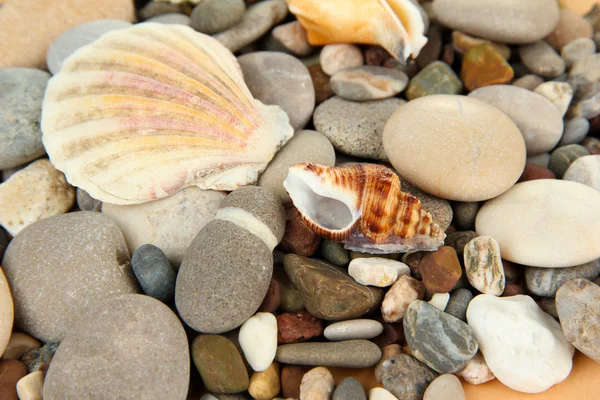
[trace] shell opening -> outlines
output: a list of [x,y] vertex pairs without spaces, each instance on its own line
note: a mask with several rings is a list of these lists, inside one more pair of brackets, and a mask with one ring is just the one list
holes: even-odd
[[307,171],[291,169],[284,183],[284,187],[288,192],[294,204],[298,209],[302,215],[323,228],[333,231],[343,231],[353,227],[358,218],[357,212],[351,206],[352,200],[341,191],[325,187],[317,176]]

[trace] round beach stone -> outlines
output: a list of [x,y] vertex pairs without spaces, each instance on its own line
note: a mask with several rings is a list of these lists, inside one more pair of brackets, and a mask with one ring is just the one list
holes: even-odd
[[316,367],[307,372],[302,378],[299,393],[299,400],[329,400],[331,397],[335,386],[335,382],[333,376],[329,370],[324,367]]
[[114,399],[118,398],[171,399],[185,399],[187,395],[190,369],[190,358],[187,339],[184,329],[176,315],[164,304],[150,297],[141,295],[119,295],[110,298],[86,314],[65,337],[50,364],[44,383],[44,399],[51,400],[74,398]]
[[562,48],[561,52],[561,56],[564,60],[567,67],[569,67],[577,61],[582,58],[586,56],[594,54],[596,50],[596,45],[594,41],[590,38],[583,37],[574,40],[569,43]]
[[352,260],[349,265],[348,270],[349,275],[355,279],[359,283],[363,285],[368,285],[380,287],[386,287],[392,285],[401,275],[410,275],[410,268],[405,264],[401,262],[379,257],[370,257],[368,258],[357,258]]
[[283,236],[285,228],[285,217],[283,207],[275,195],[261,188],[254,186],[245,186],[233,191],[223,200],[214,220],[210,222],[200,231],[187,250],[177,276],[175,298],[178,313],[191,328],[204,333],[220,333],[229,331],[241,325],[257,311],[267,293],[273,271],[273,259],[272,252]]
[[556,293],[556,307],[562,329],[568,341],[580,351],[597,362],[600,362],[600,287],[586,279],[573,279],[565,283]]
[[521,46],[518,49],[519,55],[524,65],[533,73],[544,77],[551,78],[561,75],[565,70],[565,62],[549,44],[544,39],[533,43]]
[[231,27],[240,21],[244,15],[246,8],[243,0],[204,0],[195,6],[191,14],[191,27],[200,32],[207,34],[214,34],[225,30]]
[[423,400],[466,400],[466,396],[460,380],[455,375],[449,374],[444,374],[433,380],[427,388],[424,394]]
[[542,311],[531,297],[522,295],[503,297],[481,294],[472,300],[467,311],[468,324],[474,330],[481,352],[494,375],[505,385],[514,390],[527,393],[539,393],[566,379],[571,371],[574,349],[565,338],[558,322],[548,314]]
[[378,160],[387,160],[382,141],[385,123],[392,115],[406,101],[395,98],[362,102],[349,101],[337,96],[325,101],[316,108],[313,116],[315,128],[329,139],[337,151],[353,156]]
[[588,133],[590,129],[590,124],[588,120],[582,117],[575,117],[575,118],[565,121],[565,127],[563,135],[557,146],[563,146],[573,144],[578,144],[585,138]]
[[254,372],[250,379],[248,391],[254,400],[271,400],[279,393],[281,388],[280,383],[279,363],[273,362],[266,370],[259,372]]
[[551,268],[529,267],[525,267],[525,283],[529,291],[536,295],[546,297],[554,297],[559,289],[565,284],[572,279],[580,278],[592,281],[600,275],[600,259],[578,266],[563,268]]
[[386,293],[381,306],[381,311],[384,321],[391,323],[399,322],[404,318],[406,310],[411,303],[424,297],[426,289],[422,282],[413,278],[409,275],[404,275],[399,278]]
[[9,285],[1,267],[0,268],[0,357],[2,357],[11,339],[11,336],[14,319],[14,306]]
[[563,179],[570,181],[578,182],[600,191],[600,155],[587,155],[579,158],[572,163],[564,174]]
[[253,370],[258,372],[266,370],[272,363],[275,357],[277,346],[277,337],[278,333],[277,324],[277,320],[273,314],[269,313],[257,313],[246,321],[241,327],[239,333],[239,340],[240,346],[248,363],[249,363]]
[[329,367],[360,368],[372,367],[378,362],[381,357],[381,351],[377,345],[370,341],[366,340],[349,340],[337,342],[312,342],[289,344],[282,345],[277,348],[276,361],[287,364],[324,366]]
[[503,258],[516,263],[525,265],[552,268],[567,267],[584,264],[600,257],[600,192],[577,182],[547,179],[519,183],[504,194],[485,203],[478,213],[476,224],[478,234],[490,236],[496,239],[500,245]]
[[562,146],[557,148],[552,152],[548,168],[554,172],[557,178],[561,179],[573,162],[582,157],[590,155],[588,149],[581,145],[574,144],[572,145]]
[[291,53],[296,56],[309,56],[314,51],[314,47],[308,42],[306,30],[302,26],[299,21],[295,20],[294,21],[279,25],[272,30],[272,36],[275,42],[276,43],[281,45],[286,51]]
[[258,186],[268,190],[275,194],[284,204],[292,202],[289,195],[283,186],[283,182],[287,176],[290,166],[299,163],[310,162],[330,166],[335,165],[335,151],[329,140],[322,134],[316,131],[310,130],[301,130],[295,132],[293,136],[276,154],[258,180]]
[[513,85],[493,85],[478,89],[470,93],[469,97],[478,99],[496,107],[511,118],[518,127],[524,138],[528,155],[536,155],[553,149],[561,138],[563,131],[563,122],[560,110],[547,98],[537,93]]
[[191,347],[192,357],[194,364],[199,372],[205,387],[210,391],[218,393],[236,393],[241,392],[247,389],[249,385],[249,377],[243,359],[234,343],[225,337],[218,335],[199,335],[194,340]]
[[13,168],[42,156],[45,152],[41,139],[42,133],[40,128],[41,108],[47,83],[51,76],[47,72],[31,68],[8,68],[0,70],[0,113],[0,169]]
[[169,302],[174,297],[176,274],[163,251],[154,245],[146,244],[136,250],[131,257],[131,263],[132,269],[144,293],[165,303]]
[[321,243],[321,247],[320,249],[324,259],[328,262],[335,265],[342,267],[347,266],[350,261],[349,254],[342,243],[332,241],[324,239]]
[[347,100],[360,101],[375,100],[388,98],[397,95],[405,89],[408,83],[408,77],[400,70],[376,66],[360,66],[346,69],[336,72],[331,78],[330,82],[333,92],[337,95]]
[[453,29],[466,32],[479,37],[503,43],[531,43],[543,38],[553,30],[559,21],[559,8],[556,0],[532,0],[528,1],[512,0],[489,0],[484,2],[477,0],[434,0],[433,5],[433,11],[438,21],[442,24]]
[[319,60],[324,72],[331,76],[339,71],[350,68],[362,66],[364,62],[364,58],[362,52],[356,45],[350,44],[328,44],[322,48],[319,56]]
[[463,86],[462,82],[448,64],[440,61],[435,61],[429,64],[410,80],[406,95],[408,100],[413,100],[420,97],[437,94],[448,94],[452,95],[461,93]]
[[115,205],[107,203],[102,204],[102,213],[112,219],[122,231],[131,254],[144,244],[151,244],[161,249],[167,256],[174,267],[178,268],[182,261],[185,252],[198,232],[208,223],[212,220],[222,200],[226,197],[226,193],[210,190],[204,190],[194,187],[189,187],[163,199],[135,205]]
[[425,391],[427,387],[439,374],[409,354],[401,353],[392,356],[381,363],[380,372],[380,381],[386,389],[399,399],[412,400],[422,400]]
[[76,51],[80,48],[90,44],[101,36],[108,32],[127,28],[133,25],[129,22],[116,19],[99,19],[77,25],[69,29],[56,38],[49,47],[46,58],[47,65],[50,72],[55,76],[61,69],[64,61]]
[[347,377],[340,381],[340,382],[335,389],[332,400],[365,400],[367,399],[363,388],[361,382],[357,379],[353,377]]
[[376,337],[383,332],[383,325],[379,322],[375,320],[365,319],[353,319],[355,320],[342,321],[331,324],[324,331],[324,335],[328,340],[335,341],[361,339],[371,339]]
[[10,286],[15,304],[15,323],[21,330],[45,342],[60,341],[73,327],[78,320],[109,297],[119,294],[136,293],[139,289],[129,264],[130,258],[123,236],[115,223],[105,216],[96,212],[74,212],[43,219],[27,227],[12,240],[6,252],[3,262],[3,267]]
[[593,29],[590,22],[574,11],[568,8],[564,8],[560,10],[559,20],[558,23],[549,35],[545,39],[549,44],[553,46],[556,50],[561,51],[564,46],[579,38],[591,38],[593,33]]
[[[419,188],[440,198],[463,201],[476,201],[485,200],[497,196],[510,188],[519,177],[525,165],[525,147],[521,133],[515,124],[501,111],[479,100],[463,96],[443,95],[432,95],[414,100],[398,108],[387,122],[383,134],[383,146],[390,161],[399,174],[410,181]],[[435,118],[430,118],[435,108]]]
[[290,119],[290,123],[295,130],[303,128],[310,119],[315,106],[315,92],[310,74],[302,62],[293,56],[280,52],[263,51],[248,53],[237,58],[243,73],[245,82],[253,96],[265,104],[278,105],[286,112]]

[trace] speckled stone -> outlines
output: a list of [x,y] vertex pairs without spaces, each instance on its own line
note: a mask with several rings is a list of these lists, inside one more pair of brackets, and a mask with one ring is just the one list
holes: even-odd
[[504,84],[510,82],[515,75],[512,67],[494,47],[490,44],[483,44],[469,50],[464,56],[461,71],[461,78],[466,89],[470,91],[486,86],[498,84]]
[[106,33],[113,31],[130,27],[132,24],[126,21],[115,19],[99,19],[93,21],[85,22],[69,29],[56,38],[49,47],[46,58],[47,65],[50,72],[55,76],[61,69],[64,61],[76,51],[80,48],[85,46],[91,43]]
[[316,108],[313,116],[316,129],[329,139],[337,151],[357,157],[381,160],[387,160],[382,141],[383,130],[387,120],[405,101],[396,98],[363,102],[348,101],[336,96],[325,101]]
[[519,55],[522,61],[532,73],[545,77],[550,78],[556,77],[562,74],[565,70],[565,62],[547,42],[542,40],[533,43],[521,46],[518,49]]
[[280,52],[253,52],[237,57],[243,73],[245,82],[253,96],[265,104],[278,105],[288,114],[292,127],[296,130],[303,128],[311,118],[315,105],[315,93],[310,74],[305,66],[296,57]]
[[27,227],[10,243],[2,263],[10,286],[15,304],[15,323],[20,329],[43,341],[60,341],[80,318],[110,296],[125,293],[135,293],[139,290],[134,276],[129,265],[129,253],[120,230],[109,218],[97,212],[76,212],[43,219]]
[[449,65],[441,61],[435,61],[429,64],[410,80],[406,95],[408,100],[412,100],[423,96],[439,94],[458,94],[462,93],[463,85],[461,81]]
[[427,387],[439,374],[410,355],[401,353],[393,356],[382,363],[381,368],[380,382],[383,384],[384,388],[390,392],[399,399],[412,400],[422,400],[425,391]]
[[350,44],[328,44],[323,47],[319,56],[320,63],[325,73],[331,76],[342,70],[354,67],[362,66],[364,63],[364,58],[362,53],[356,45]]
[[145,294],[166,303],[170,301],[174,297],[176,274],[164,252],[156,246],[149,244],[145,244],[136,250],[131,257],[131,263],[132,269],[141,287]]
[[243,19],[246,8],[243,0],[204,0],[195,6],[191,14],[191,27],[200,32],[207,34],[213,34],[221,32],[234,26]]
[[340,243],[324,239],[321,243],[321,252],[325,260],[332,264],[338,266],[343,267],[348,265],[350,261],[349,253],[345,248],[344,250],[344,245]]
[[378,362],[381,357],[381,351],[377,345],[370,341],[366,340],[349,340],[345,341],[321,343],[313,342],[280,345],[277,350],[276,361],[287,364],[306,365],[317,365],[329,367],[360,368],[372,367]]
[[332,400],[367,400],[364,390],[359,380],[353,377],[346,377],[338,384],[334,391]]
[[42,133],[40,129],[41,109],[47,83],[51,76],[47,72],[31,68],[8,68],[0,70],[0,113],[0,169],[5,169],[15,167],[42,156],[45,152],[41,139]]
[[448,303],[444,311],[445,312],[459,319],[464,322],[466,322],[466,313],[469,303],[472,299],[473,295],[469,289],[459,288],[453,292],[450,296]]
[[26,351],[20,358],[26,365],[27,369],[29,373],[40,371],[46,372],[61,342],[47,342],[44,346]]
[[566,180],[578,182],[600,191],[600,155],[590,155],[581,157],[574,161],[569,167],[562,178]]
[[388,98],[396,95],[403,91],[408,84],[408,77],[401,71],[394,69],[368,65],[351,68],[341,70],[332,75],[330,83],[332,89],[335,94],[347,100],[359,101],[376,100]]
[[553,30],[545,39],[548,43],[554,47],[557,51],[561,51],[564,46],[576,39],[583,37],[591,38],[593,31],[591,24],[581,16],[570,9],[565,8],[560,10],[560,14],[558,23]]
[[284,259],[284,266],[287,274],[303,296],[305,306],[309,312],[317,318],[335,321],[356,318],[374,310],[380,305],[383,294],[381,289],[373,287],[366,287],[355,282],[346,271],[322,261],[291,254],[287,254]]
[[299,392],[299,400],[329,400],[333,392],[335,386],[335,382],[331,373],[326,367],[316,367],[307,372],[302,379]]
[[575,62],[584,57],[590,55],[594,54],[596,50],[596,46],[595,41],[590,38],[583,37],[574,40],[569,43],[562,48],[561,52],[561,56],[565,62],[566,66],[568,67],[572,66]]
[[493,237],[485,236],[478,236],[470,241],[465,245],[464,256],[464,264],[467,277],[473,287],[482,293],[499,296],[503,293],[505,286],[505,275],[501,258],[499,243]]
[[353,259],[350,263],[348,270],[349,275],[362,285],[367,285],[381,287],[386,287],[391,286],[401,275],[410,275],[410,268],[406,265],[398,261],[388,259],[379,257],[371,257],[367,258],[361,258]]
[[198,234],[186,251],[177,277],[175,299],[178,312],[185,322],[195,330],[205,333],[220,333],[229,331],[239,326],[257,311],[267,293],[273,270],[273,260],[272,251],[283,236],[285,228],[285,218],[282,205],[275,195],[261,188],[254,186],[245,186],[232,192],[223,200],[214,220],[208,223]]
[[[283,0],[266,0],[253,5],[248,8],[239,22],[230,28],[213,36],[217,40],[231,51],[236,52],[245,46],[254,42],[266,33],[285,18],[288,12],[287,3]],[[221,3],[221,0],[217,0],[213,3]]]
[[577,160],[578,158],[590,155],[588,150],[581,145],[573,144],[574,145],[561,146],[552,152],[548,168],[553,171],[558,179],[562,179],[565,173],[573,162]]
[[554,297],[561,286],[572,279],[580,278],[592,281],[600,275],[600,259],[579,266],[563,268],[551,268],[529,267],[525,267],[525,283],[529,291],[536,295],[546,297]]
[[468,361],[475,356],[479,347],[473,331],[466,323],[452,316],[421,300],[416,300],[409,305],[403,321],[404,331],[407,342],[414,356],[439,373],[454,373],[463,369]]
[[598,345],[600,341],[600,287],[586,279],[572,279],[565,283],[556,293],[556,308],[563,331],[568,341],[580,351],[597,362],[600,362],[600,349]]
[[449,374],[444,374],[433,380],[426,390],[424,394],[423,400],[466,400],[466,396],[460,380],[455,375]]
[[55,355],[46,375],[43,392],[44,399],[51,400],[93,398],[98,400],[143,398],[148,399],[185,399],[188,391],[190,367],[190,358],[187,339],[184,329],[176,315],[166,306],[157,300],[141,295],[119,295],[110,298],[83,317],[65,337]]
[[249,377],[241,355],[234,343],[223,336],[217,335],[199,335],[194,340],[191,347],[192,356],[194,364],[198,370],[204,384],[209,391],[220,393],[236,393],[241,392],[247,389],[249,384]]

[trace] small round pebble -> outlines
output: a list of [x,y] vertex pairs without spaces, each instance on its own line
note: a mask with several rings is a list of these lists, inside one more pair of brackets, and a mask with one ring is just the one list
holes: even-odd
[[321,67],[325,73],[331,76],[337,72],[349,68],[361,66],[364,64],[364,60],[362,52],[357,46],[350,44],[328,44],[323,47],[319,56]]
[[422,276],[423,282],[429,293],[448,293],[453,289],[463,274],[461,268],[457,253],[451,246],[443,246],[433,252],[428,252],[419,264],[419,270]]
[[459,288],[454,291],[451,295],[447,305],[444,311],[449,314],[465,322],[466,322],[466,313],[469,303],[472,299],[473,295],[470,290],[463,288]]
[[330,371],[326,368],[321,366],[312,369],[303,376],[300,387],[300,393],[299,400],[328,400],[331,398],[335,385],[334,379]]
[[466,400],[466,396],[460,380],[455,375],[449,374],[445,374],[439,376],[430,383],[424,394],[423,400]]
[[578,182],[600,191],[600,155],[588,155],[576,159],[568,168],[563,177],[564,180]]
[[398,261],[377,257],[370,257],[368,258],[357,258],[352,260],[349,265],[348,270],[349,275],[362,285],[368,285],[380,287],[387,287],[391,285],[397,280],[399,276],[406,275],[410,275],[410,268],[406,265]]
[[584,146],[576,144],[559,147],[551,153],[551,156],[548,168],[555,174],[558,179],[562,179],[568,169],[573,162],[582,157],[590,155],[588,150]]
[[272,30],[273,38],[279,42],[287,51],[297,56],[308,56],[314,51],[314,47],[308,42],[306,30],[302,26],[297,20],[288,23],[279,25]]
[[347,100],[360,101],[374,100],[383,99],[395,96],[404,90],[408,83],[408,76],[399,70],[370,65],[352,68],[344,69],[333,74],[330,81],[331,87],[335,94]]
[[347,377],[342,379],[335,389],[332,400],[365,400],[367,399],[363,388],[359,380],[353,377]]
[[204,0],[195,6],[191,14],[191,21],[190,26],[200,32],[207,34],[212,34],[221,32],[231,27],[240,21],[244,15],[246,8],[243,0]]
[[461,377],[467,382],[474,385],[479,385],[490,381],[496,379],[495,375],[492,372],[486,362],[481,352],[479,352],[470,360],[469,360],[466,366],[463,370],[459,371],[457,375]]
[[353,319],[355,320],[342,321],[331,324],[324,331],[324,335],[328,340],[335,341],[359,339],[371,339],[376,337],[383,332],[383,325],[378,321],[367,319]]
[[249,382],[248,393],[256,400],[271,400],[281,391],[280,383],[279,364],[276,362],[272,362],[270,366],[263,371],[258,372],[254,372]]
[[408,307],[411,303],[424,297],[426,290],[422,282],[413,278],[408,275],[406,275],[399,278],[386,293],[381,306],[381,311],[384,321],[391,323],[400,322],[403,318]]
[[239,342],[247,362],[249,363],[253,370],[258,372],[266,370],[274,360],[277,347],[277,321],[274,315],[270,313],[257,313],[246,321],[241,327],[239,333]]
[[521,46],[518,49],[521,60],[532,73],[545,77],[550,78],[556,77],[562,74],[565,70],[565,62],[547,42],[543,40],[533,43]]
[[321,252],[325,260],[335,265],[342,267],[349,265],[350,260],[348,252],[341,243],[328,240],[324,239],[321,243]]
[[563,47],[561,51],[561,56],[565,62],[566,66],[568,67],[572,66],[575,62],[584,57],[590,55],[594,54],[596,50],[596,45],[593,39],[582,37],[584,38],[579,38],[572,41]]
[[467,277],[473,287],[482,293],[500,296],[503,292],[505,288],[505,276],[498,242],[493,237],[485,236],[479,236],[466,243],[464,251],[464,264]]
[[145,244],[137,249],[133,254],[131,260],[131,265],[134,273],[141,287],[146,295],[153,297],[165,303],[169,302],[173,298],[175,289],[176,274],[164,252],[157,247],[151,244]]
[[556,82],[552,81],[550,82],[546,82],[538,86],[534,91],[535,92],[547,98],[558,108],[561,113],[561,117],[565,115],[573,98],[573,90],[569,83],[563,82]]

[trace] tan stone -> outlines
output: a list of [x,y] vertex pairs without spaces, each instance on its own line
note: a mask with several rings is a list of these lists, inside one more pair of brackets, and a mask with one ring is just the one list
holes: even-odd
[[455,376],[451,374],[445,374],[439,376],[430,383],[424,394],[423,400],[466,400],[466,396],[462,387],[460,380]]
[[13,301],[9,285],[1,267],[0,268],[0,356],[2,356],[10,341],[14,318],[14,308]]
[[19,360],[27,351],[39,348],[43,345],[36,339],[29,335],[21,332],[13,332],[11,336],[8,345],[4,351],[4,355],[0,352],[2,359]]
[[320,54],[320,63],[323,70],[327,75],[332,75],[341,70],[353,67],[357,67],[364,64],[364,58],[361,51],[357,46],[350,44],[330,44],[323,47]]
[[37,371],[31,373],[20,379],[17,383],[16,387],[19,398],[19,400],[42,400],[42,392],[44,380],[44,371]]
[[257,400],[270,400],[278,394],[280,390],[280,382],[279,365],[277,362],[273,362],[266,370],[259,372],[254,372],[250,380],[248,391],[253,398]]
[[300,388],[300,400],[330,400],[335,384],[332,374],[326,367],[317,367],[312,369],[303,376]]
[[425,287],[422,282],[410,277],[411,276],[403,275],[396,281],[385,295],[381,308],[383,319],[387,322],[397,322],[401,321],[410,303],[423,298],[425,294]]

